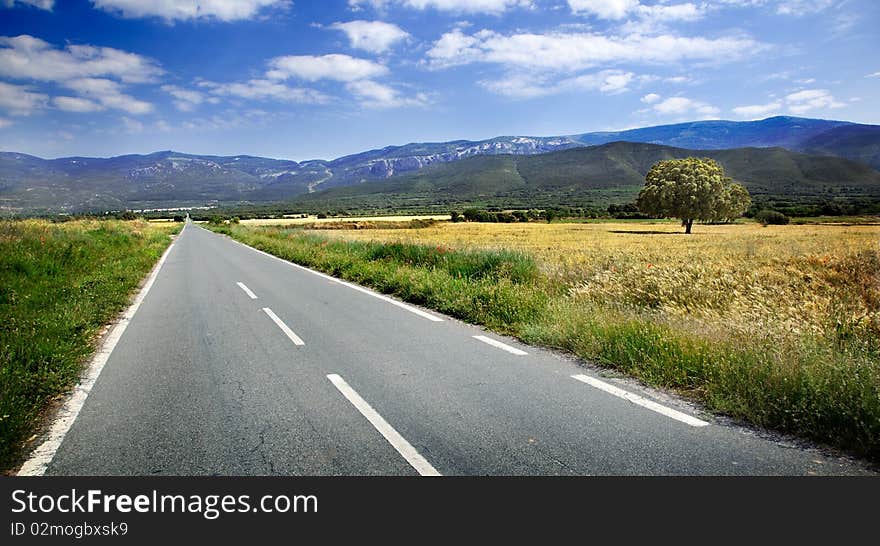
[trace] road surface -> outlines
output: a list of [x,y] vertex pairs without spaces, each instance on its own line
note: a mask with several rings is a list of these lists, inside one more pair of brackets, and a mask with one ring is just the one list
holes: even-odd
[[429,311],[419,309],[290,264],[188,223],[170,250],[155,280],[109,357],[84,404],[45,469],[46,474],[67,475],[644,475],[865,474],[861,464],[791,445],[719,421],[669,397],[599,373],[552,352],[534,348]]

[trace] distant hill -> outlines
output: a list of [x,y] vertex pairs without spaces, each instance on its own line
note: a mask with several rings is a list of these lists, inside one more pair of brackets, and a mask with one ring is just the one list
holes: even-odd
[[880,198],[880,172],[860,163],[834,157],[808,155],[777,148],[744,148],[729,150],[693,150],[641,143],[617,142],[598,146],[573,149],[525,157],[506,155],[468,158],[454,163],[440,164],[416,172],[392,177],[387,180],[327,190],[297,198],[298,203],[346,208],[402,208],[440,204],[504,204],[508,206],[543,206],[557,204],[580,205],[632,199],[644,184],[645,174],[656,161],[695,155],[712,158],[720,162],[729,176],[744,184],[755,197],[797,198],[802,199],[846,197]]
[[757,121],[745,122],[721,121],[702,121],[635,129],[617,132],[600,132],[569,136],[570,139],[584,145],[596,145],[619,141],[652,143],[696,150],[711,150],[750,147],[779,147],[807,153],[836,156],[861,162],[880,170],[880,126],[856,124],[848,122],[780,116]]
[[283,200],[308,191],[331,175],[322,162],[308,163],[244,156],[223,157],[215,156],[199,156],[166,151],[145,155],[129,155],[110,158],[91,158],[77,157],[46,160],[23,154],[0,152],[0,207],[11,209],[74,211],[200,205],[222,202],[254,201],[263,202]]
[[[447,196],[436,192],[438,199],[459,200],[461,184],[451,182],[460,172],[469,172],[487,184],[510,183],[511,161],[516,165],[515,172],[532,186],[551,187],[576,166],[552,165],[541,160],[518,162],[511,159],[580,150],[619,141],[653,144],[693,150],[737,150],[745,148],[782,148],[818,156],[846,158],[880,170],[880,126],[790,117],[776,117],[754,122],[705,121],[610,132],[551,137],[504,136],[480,141],[455,141],[435,143],[415,143],[372,150],[331,160],[292,161],[249,156],[193,155],[170,151],[105,158],[70,157],[49,160],[12,152],[0,152],[0,211],[95,211],[284,201],[326,190],[353,186],[359,196],[363,185],[377,185],[366,193],[377,195],[381,188],[396,187],[401,176],[430,171],[429,178],[437,176],[451,181]],[[630,195],[624,183],[633,183],[638,169],[612,158],[579,169],[610,169],[616,178],[605,190],[609,199]],[[839,171],[826,175],[841,187],[848,187],[847,175],[855,168],[845,163],[831,162],[824,168]],[[784,162],[776,161],[768,165],[749,165],[748,172],[778,173]],[[803,192],[813,178],[789,175],[788,179]],[[752,161],[780,159],[772,154],[751,155]],[[553,155],[553,163],[582,156]],[[753,184],[783,187],[782,181],[760,183],[756,178]],[[466,161],[470,163],[438,170],[434,168]],[[530,186],[518,190],[533,197]],[[589,180],[612,180],[604,175]],[[541,165],[540,170],[529,171],[531,165]],[[548,199],[559,197],[556,193],[543,195]],[[570,191],[580,195],[580,189],[571,186]]]

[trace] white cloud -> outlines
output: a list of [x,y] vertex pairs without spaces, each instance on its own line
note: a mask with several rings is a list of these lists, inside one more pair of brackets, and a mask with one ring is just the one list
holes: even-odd
[[880,72],[876,72],[866,75],[866,77],[871,78],[880,78]]
[[702,117],[707,117],[716,116],[720,111],[719,109],[706,103],[684,97],[671,97],[656,103],[651,107],[655,112],[665,115],[673,115],[696,114]]
[[762,119],[779,112],[783,106],[782,101],[774,101],[766,104],[751,105],[735,107],[732,110],[734,114],[742,118],[749,119]]
[[152,111],[153,107],[150,103],[143,101],[122,93],[122,88],[120,84],[112,80],[99,78],[82,78],[63,82],[64,86],[75,91],[81,95],[95,101],[103,107],[121,110],[134,115],[144,114]]
[[379,21],[374,21],[355,20],[355,21],[334,23],[331,28],[339,30],[346,34],[352,48],[360,49],[374,53],[382,53],[388,50],[396,43],[408,37],[409,34],[396,25]]
[[16,7],[16,5],[27,5],[39,8],[44,10],[51,11],[54,6],[54,0],[3,0],[2,5],[8,8]]
[[266,74],[268,78],[280,80],[294,77],[309,81],[315,81],[326,79],[346,82],[374,78],[388,73],[387,67],[369,60],[357,58],[342,54],[330,54],[321,56],[290,56],[276,57],[269,62],[270,69]]
[[121,120],[123,124],[123,129],[125,133],[132,134],[136,134],[142,132],[144,128],[143,124],[139,121],[126,117],[122,117]]
[[568,0],[568,4],[572,12],[576,14],[588,14],[593,15],[602,19],[622,19],[628,16],[630,12],[637,8],[640,4],[638,0]]
[[362,105],[371,108],[390,108],[406,106],[419,106],[427,104],[428,100],[426,95],[420,93],[413,97],[404,97],[396,90],[388,86],[372,81],[366,80],[349,82],[346,85],[347,90],[360,100]]
[[534,3],[530,0],[349,0],[348,4],[355,11],[362,9],[362,6],[367,5],[379,10],[383,10],[393,5],[403,6],[414,9],[423,10],[430,8],[440,11],[463,13],[480,13],[497,15],[515,7],[530,8]]
[[799,115],[814,110],[834,109],[844,107],[845,103],[839,101],[826,89],[808,89],[788,94],[782,99],[774,100],[766,104],[747,105],[733,108],[732,112],[741,118],[752,119],[762,119],[778,113],[787,108],[790,113]]
[[567,0],[572,13],[579,15],[591,15],[600,19],[613,20],[619,20],[629,18],[638,18],[649,24],[655,24],[659,22],[684,21],[693,21],[701,18],[705,15],[706,5],[702,4],[686,3],[667,5],[663,4],[643,5],[637,0]]
[[60,96],[52,98],[52,104],[57,108],[64,111],[84,113],[82,112],[92,112],[104,110],[105,108],[101,105],[93,101],[79,97]]
[[638,12],[641,17],[667,22],[672,21],[693,21],[701,19],[705,16],[705,4],[683,3],[682,4],[664,5],[640,6]]
[[327,96],[313,89],[305,88],[291,87],[279,82],[265,79],[253,79],[246,82],[219,83],[204,81],[198,85],[209,89],[211,93],[223,96],[230,96],[254,100],[275,100],[284,102],[321,104],[329,101]]
[[13,123],[10,119],[0,118],[0,129],[7,127],[12,125]]
[[37,110],[44,108],[49,97],[44,94],[31,91],[30,87],[11,84],[0,81],[0,108],[14,115],[28,115]]
[[173,85],[163,85],[161,89],[176,99],[173,101],[176,108],[181,111],[186,112],[192,111],[205,100],[204,94],[198,91],[183,88]]
[[783,0],[778,2],[776,12],[783,15],[792,15],[799,16],[817,13],[830,7],[834,4],[834,0]]
[[272,7],[277,8],[285,8],[292,4],[289,0],[91,0],[95,7],[112,13],[119,14],[126,18],[159,17],[169,21],[209,18],[226,22],[253,18],[258,15],[261,10]]
[[506,36],[489,30],[483,30],[471,35],[464,34],[459,28],[442,35],[427,53],[427,65],[437,68],[480,62],[537,70],[573,71],[610,63],[633,62],[664,64],[691,60],[712,62],[728,61],[763,50],[765,46],[747,37],[727,37],[715,39],[669,35],[647,36],[640,35],[618,36],[590,33],[569,33],[557,32],[546,34],[521,33]]
[[845,106],[845,104],[836,100],[834,96],[826,89],[808,89],[789,94],[785,98],[789,111],[795,114],[803,114],[812,110],[833,109]]
[[41,81],[61,81],[76,78],[105,76],[118,78],[125,82],[136,83],[153,81],[164,72],[155,61],[139,55],[107,47],[97,47],[89,45],[69,45],[63,49],[56,49],[50,44],[40,39],[27,35],[21,35],[16,37],[0,37],[0,75],[18,79],[31,79]]
[[650,93],[645,95],[641,98],[641,102],[648,104],[652,104],[658,102],[662,97],[658,94],[654,93]]
[[553,95],[566,92],[583,91],[597,91],[609,95],[617,94],[628,91],[628,85],[638,78],[637,74],[620,70],[604,70],[596,73],[580,75],[576,77],[566,78],[556,81],[552,81],[546,76],[513,74],[501,79],[484,80],[480,82],[481,86],[495,93],[514,98],[532,98]]

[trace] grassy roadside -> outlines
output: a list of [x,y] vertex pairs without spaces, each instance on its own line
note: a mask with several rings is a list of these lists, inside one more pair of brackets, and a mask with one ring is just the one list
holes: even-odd
[[179,231],[180,225],[161,225],[138,221],[74,221],[58,224],[28,219],[24,221],[0,221],[0,470],[8,471],[18,462],[22,446],[39,424],[41,414],[53,400],[68,390],[78,379],[83,363],[95,350],[96,334],[129,304],[131,293],[153,266],[170,242],[169,234]]
[[[266,227],[220,226],[212,229],[277,256],[350,280],[429,308],[518,337],[529,343],[561,349],[610,367],[621,369],[653,385],[676,389],[705,403],[709,408],[769,428],[788,432],[840,447],[874,460],[880,459],[880,341],[875,336],[875,319],[841,320],[827,330],[811,330],[781,337],[753,335],[754,328],[738,332],[724,323],[700,325],[686,314],[664,316],[651,306],[579,291],[563,276],[544,272],[529,253],[498,250],[458,250],[443,245],[349,240],[312,234],[301,230]],[[828,269],[835,298],[853,297],[876,310],[880,267],[880,252],[862,251],[845,256]],[[673,289],[672,297],[683,297],[699,281],[714,282],[715,277],[707,273]],[[635,299],[646,297],[642,284],[631,292]],[[722,305],[713,293],[705,296],[710,305]],[[748,271],[749,278],[761,278]]]

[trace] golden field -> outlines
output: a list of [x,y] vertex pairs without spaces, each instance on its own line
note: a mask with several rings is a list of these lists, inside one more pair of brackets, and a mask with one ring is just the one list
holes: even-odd
[[618,223],[559,223],[547,224],[441,223],[425,229],[336,230],[329,235],[351,240],[430,244],[462,249],[486,248],[518,250],[535,256],[542,270],[550,277],[567,285],[569,300],[648,314],[655,320],[676,324],[714,339],[746,337],[781,341],[791,336],[822,335],[844,327],[859,335],[880,334],[880,225],[793,225],[764,227],[756,223],[697,226],[689,237],[677,223],[622,222]]

